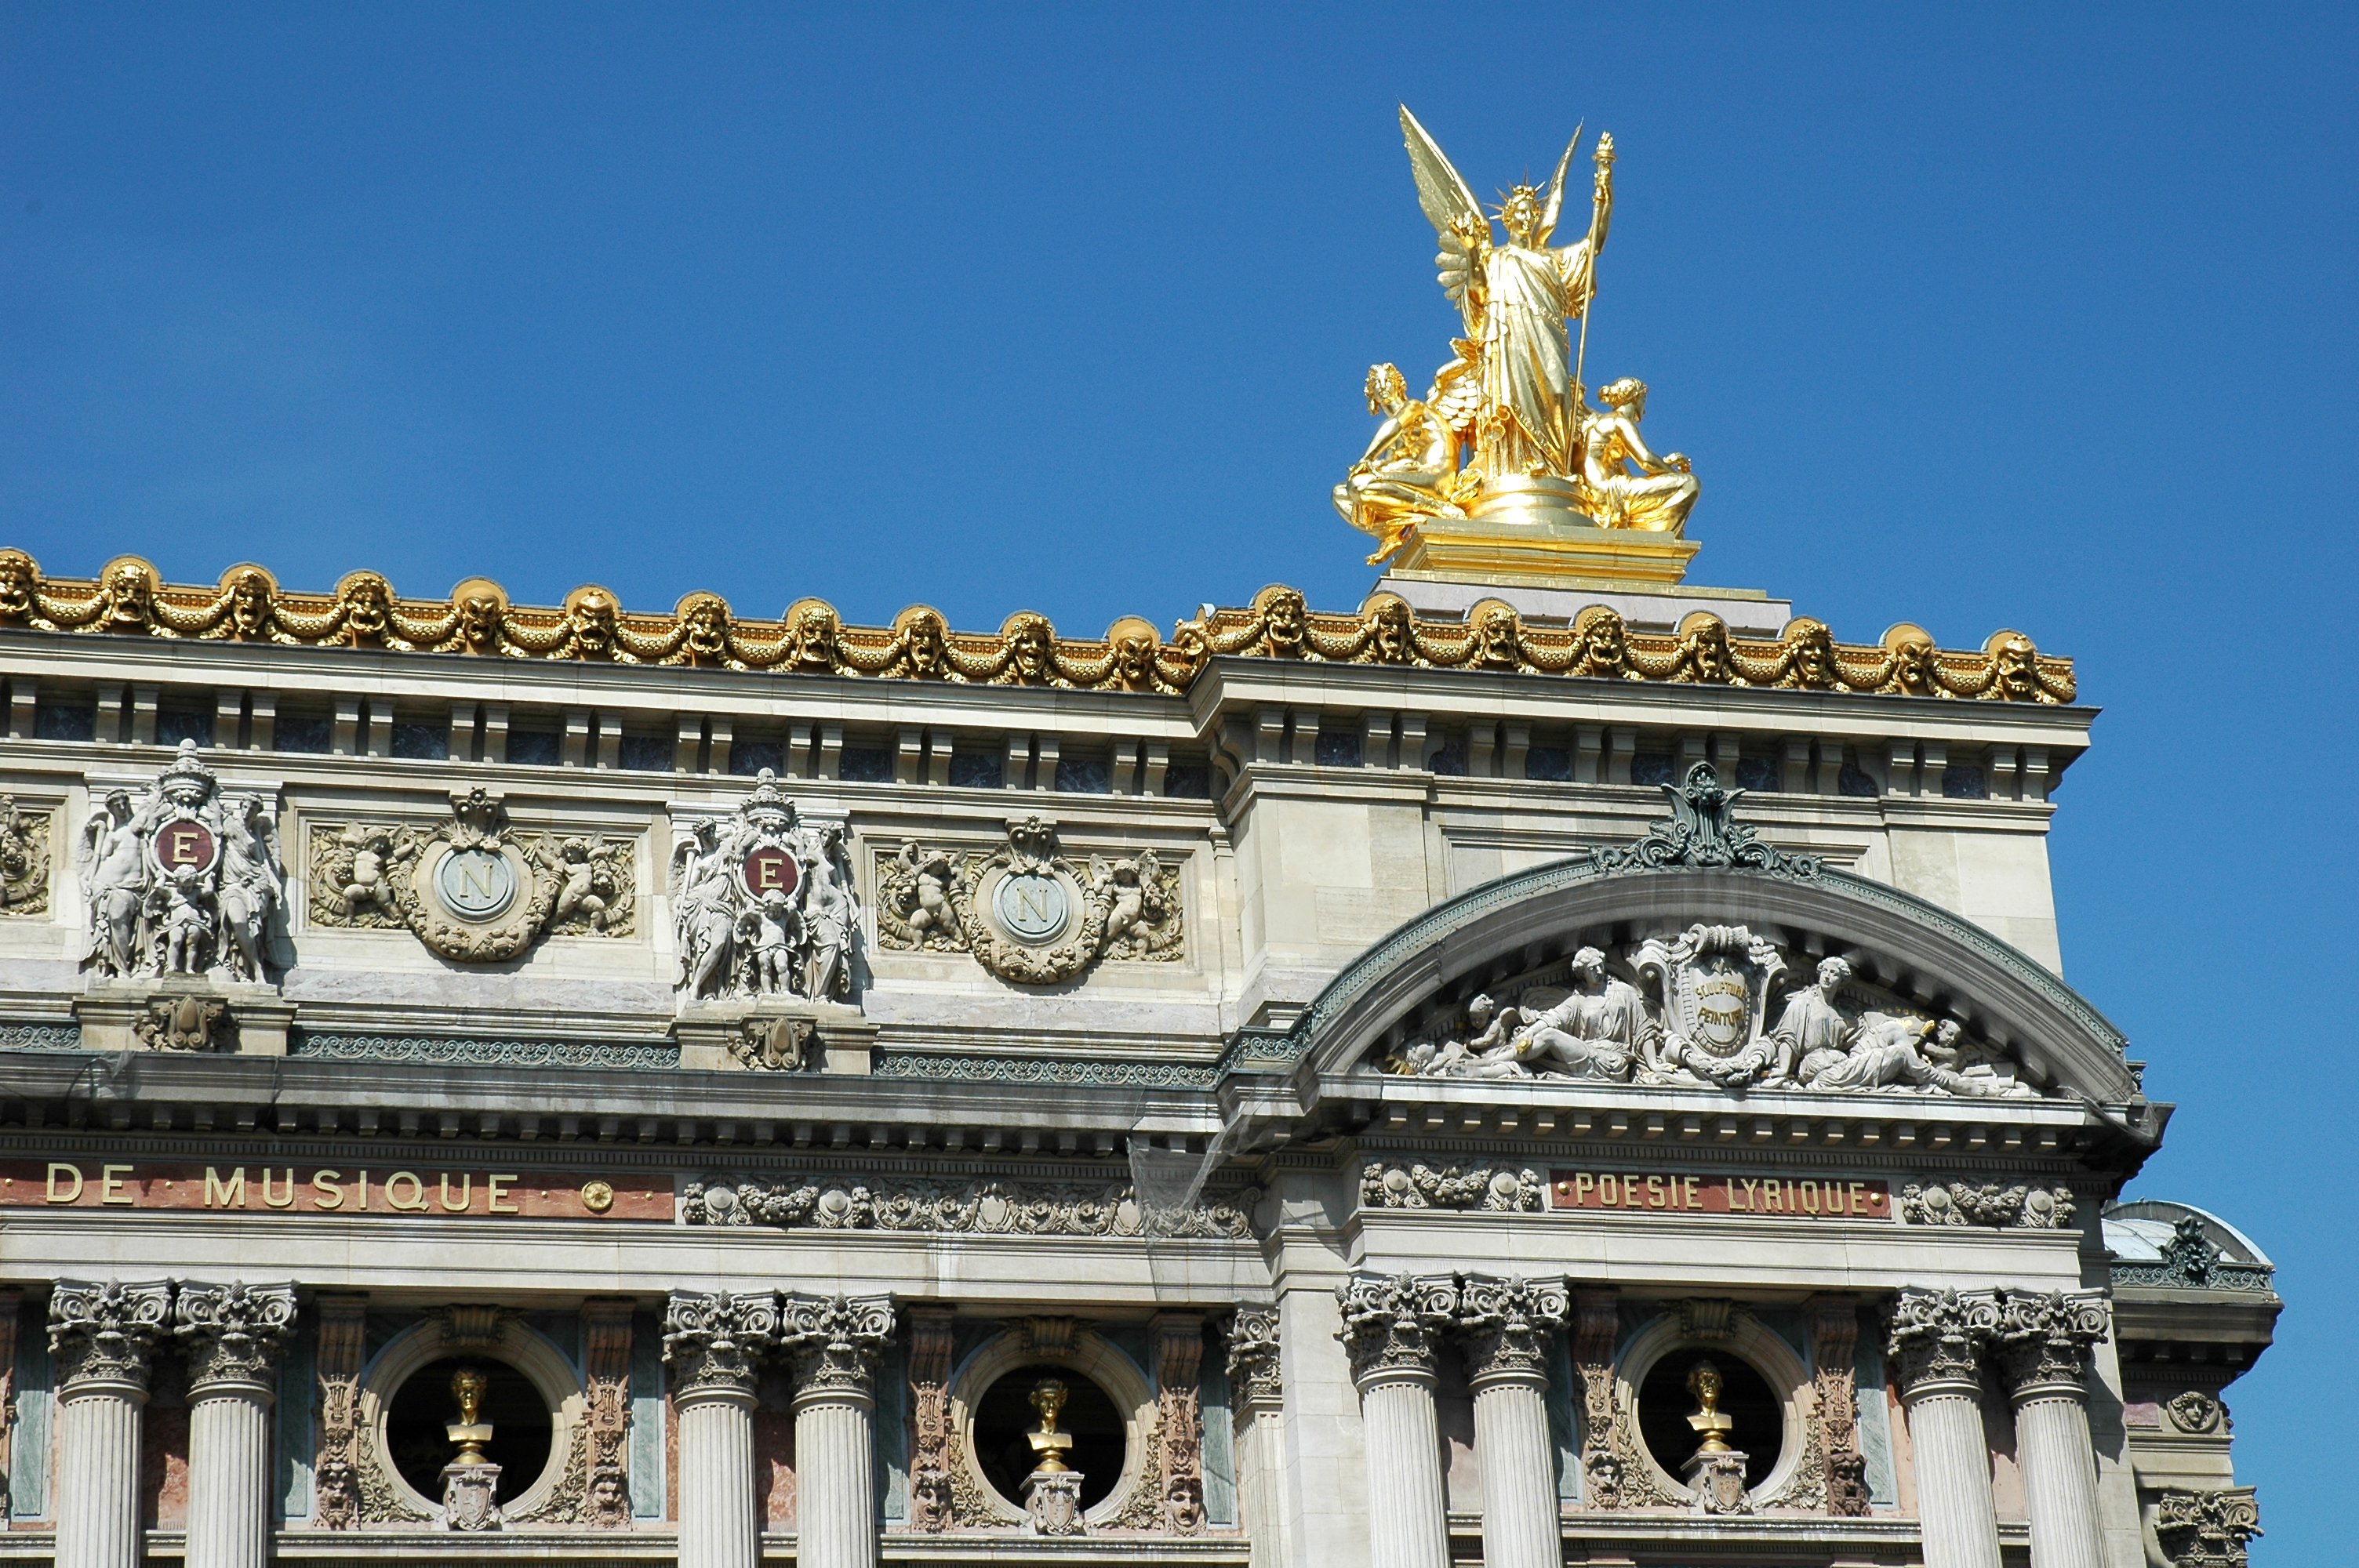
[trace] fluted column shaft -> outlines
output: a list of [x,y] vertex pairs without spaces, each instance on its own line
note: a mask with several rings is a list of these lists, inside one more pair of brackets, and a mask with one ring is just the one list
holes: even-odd
[[186,1568],[263,1568],[268,1554],[271,1466],[270,1412],[275,1395],[274,1363],[297,1311],[293,1285],[208,1284],[190,1281],[179,1286],[175,1303],[174,1332],[188,1352],[190,1415]]
[[1275,1305],[1241,1307],[1227,1325],[1228,1370],[1234,1403],[1240,1523],[1249,1549],[1248,1568],[1282,1568],[1285,1559],[1282,1433],[1284,1415],[1280,1311]]
[[2010,1293],[2005,1302],[1998,1340],[2015,1412],[2017,1456],[2022,1472],[2031,1537],[2033,1568],[2104,1568],[2104,1547],[2098,1520],[2093,1445],[2087,1415],[2086,1357],[2088,1348],[2105,1336],[2108,1314],[2105,1301],[2099,1295]]
[[49,1307],[50,1343],[59,1366],[55,1568],[137,1568],[143,1557],[138,1497],[143,1420],[154,1343],[165,1329],[171,1293],[168,1281],[134,1284],[59,1282]]
[[782,1302],[781,1339],[792,1354],[797,1390],[794,1401],[799,1568],[875,1568],[879,1559],[879,1522],[874,1484],[873,1421],[876,1361],[891,1334],[895,1314],[889,1297],[787,1297]]
[[1355,1275],[1338,1289],[1343,1324],[1340,1333],[1350,1357],[1361,1401],[1363,1437],[1368,1472],[1370,1568],[1450,1568],[1446,1501],[1434,1398],[1436,1340],[1453,1322],[1458,1292],[1454,1278]]
[[186,1568],[262,1568],[268,1552],[271,1389],[259,1384],[218,1382],[190,1388]]
[[798,1522],[798,1563],[812,1568],[874,1568],[879,1556],[872,1453],[873,1395],[834,1390],[799,1394],[794,1403]]
[[759,1549],[754,1468],[753,1413],[756,1400],[756,1359],[777,1338],[777,1302],[773,1292],[675,1292],[667,1303],[663,1357],[673,1371],[678,1429],[679,1498],[678,1560],[680,1568],[756,1568]]
[[1892,1315],[1891,1349],[1900,1367],[1926,1568],[2001,1568],[1989,1455],[1980,1406],[1982,1357],[1998,1317],[1995,1296],[1908,1289],[1900,1293]]
[[676,1395],[680,1496],[678,1542],[679,1568],[753,1568],[758,1558],[752,1418],[755,1402],[753,1390],[707,1386]]
[[1482,1530],[1484,1568],[1559,1568],[1563,1553],[1553,1446],[1547,1411],[1549,1356],[1570,1314],[1571,1296],[1561,1280],[1538,1281],[1468,1276],[1460,1281],[1458,1322],[1473,1401],[1475,1451],[1483,1483]]

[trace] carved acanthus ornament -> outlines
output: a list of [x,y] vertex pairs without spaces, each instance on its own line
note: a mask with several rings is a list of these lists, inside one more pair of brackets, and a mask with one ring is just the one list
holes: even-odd
[[1190,1536],[1202,1533],[1206,1525],[1201,1454],[1202,1425],[1200,1379],[1202,1351],[1202,1318],[1192,1314],[1166,1314],[1153,1323],[1159,1444],[1157,1494],[1160,1528],[1168,1533]]
[[937,1308],[916,1308],[911,1311],[908,1360],[912,1416],[912,1444],[909,1487],[909,1528],[921,1532],[939,1533],[951,1528],[957,1513],[953,1476],[960,1467],[954,1450],[949,1382],[953,1345],[951,1313]]
[[779,1326],[778,1301],[773,1292],[674,1292],[667,1303],[662,1358],[672,1368],[676,1396],[721,1394],[753,1397],[759,1357],[777,1341]]
[[1563,1330],[1571,1310],[1571,1298],[1561,1280],[1495,1279],[1469,1275],[1461,1279],[1456,1327],[1465,1349],[1467,1376],[1478,1384],[1487,1379],[1514,1376],[1545,1379],[1555,1336]]
[[2249,1541],[2263,1536],[2255,1488],[2242,1487],[2211,1491],[2167,1490],[2159,1495],[2156,1518],[2156,1533],[2172,1568],[2247,1568]]
[[0,794],[0,918],[45,914],[49,909],[52,813],[45,810],[21,810],[13,795]]
[[1616,1408],[1614,1371],[1620,1340],[1619,1300],[1614,1291],[1591,1289],[1576,1293],[1572,1359],[1581,1385],[1581,1445],[1584,1503],[1592,1509],[1611,1509],[1624,1506],[1624,1463],[1615,1446]]
[[266,1390],[274,1386],[273,1369],[284,1340],[296,1317],[295,1288],[291,1283],[255,1286],[234,1281],[223,1286],[184,1281],[175,1292],[173,1333],[186,1349],[190,1390],[210,1384],[242,1384]]
[[85,966],[101,979],[211,974],[239,982],[266,981],[283,941],[283,881],[276,823],[260,795],[224,792],[192,741],[182,741],[173,760],[142,797],[119,788],[106,793],[81,830],[75,859],[85,905]]
[[852,998],[853,955],[862,923],[842,823],[806,821],[766,767],[729,819],[698,821],[674,847],[669,861],[681,1001],[789,996],[820,1001],[846,1001]]
[[1362,1206],[1392,1209],[1443,1209],[1508,1213],[1538,1212],[1544,1207],[1546,1182],[1536,1170],[1484,1165],[1431,1167],[1420,1162],[1405,1165],[1370,1161],[1364,1169],[1361,1188]]
[[890,1336],[896,1317],[890,1296],[828,1297],[788,1294],[782,1299],[778,1321],[778,1342],[791,1357],[798,1398],[828,1394],[873,1395],[876,1362]]
[[1992,1336],[2014,1398],[2017,1400],[2060,1395],[2085,1400],[2088,1351],[2106,1338],[2110,1321],[2109,1300],[2101,1292],[2003,1292],[2000,1320]]
[[151,1050],[201,1052],[232,1047],[231,1014],[227,1004],[217,998],[185,992],[151,998],[147,1011],[134,1020],[134,1034]]
[[634,1303],[627,1299],[593,1299],[584,1304],[582,1320],[586,1397],[582,1442],[585,1472],[578,1498],[577,1517],[595,1529],[628,1529],[633,1519],[626,1447],[630,1423],[630,1369]]
[[1864,1459],[1858,1446],[1855,1358],[1858,1326],[1857,1308],[1851,1297],[1821,1297],[1812,1303],[1811,1335],[1815,1414],[1824,1460],[1826,1512],[1836,1517],[1867,1517],[1871,1504]]
[[1027,984],[1061,984],[1107,960],[1179,961],[1184,957],[1184,926],[1179,866],[1166,866],[1152,849],[1125,857],[1091,853],[1083,862],[1062,854],[1054,825],[1036,816],[1009,823],[1006,843],[987,850],[950,851],[912,842],[877,862],[879,943],[888,950],[970,951],[984,968],[1004,980]]
[[1353,613],[1310,612],[1293,588],[1266,588],[1251,604],[1179,622],[1167,641],[1147,622],[1125,617],[1097,641],[1062,638],[1039,616],[1020,612],[995,633],[952,633],[937,611],[914,606],[887,627],[849,627],[821,600],[799,600],[780,621],[739,620],[715,594],[692,594],[669,616],[626,612],[605,589],[583,587],[556,608],[514,607],[499,586],[477,578],[441,601],[397,598],[376,573],[353,573],[331,594],[288,592],[260,568],[234,568],[216,588],[162,584],[148,562],[122,557],[94,579],[45,579],[23,551],[0,550],[0,626],[49,632],[221,640],[544,659],[770,670],[783,675],[987,682],[1170,695],[1187,690],[1213,654],[1669,681],[1791,687],[1922,697],[2055,703],[2075,699],[2071,662],[2041,654],[2021,633],[2003,630],[1976,652],[1940,650],[1916,626],[1898,626],[1880,646],[1834,643],[1822,622],[1797,619],[1776,643],[1732,639],[1719,619],[1700,611],[1669,634],[1627,631],[1613,610],[1593,605],[1567,626],[1526,625],[1507,606],[1467,622],[1420,619],[1396,595],[1377,593]]
[[1228,1361],[1227,1367],[1236,1409],[1241,1414],[1278,1408],[1283,1400],[1281,1316],[1277,1306],[1241,1306],[1227,1324]]
[[1405,1374],[1431,1375],[1438,1343],[1456,1319],[1459,1299],[1458,1282],[1453,1276],[1354,1274],[1336,1288],[1343,1323],[1339,1330],[1356,1381]]
[[479,787],[451,791],[451,815],[427,828],[382,821],[314,822],[309,838],[310,916],[318,926],[351,928],[408,928],[433,952],[462,962],[498,962],[516,957],[551,935],[633,936],[637,881],[633,839],[592,834],[522,833],[511,827],[501,793]]
[[679,1201],[682,1222],[690,1225],[775,1225],[792,1229],[878,1230],[952,1234],[1124,1238],[1147,1235],[1235,1239],[1252,1236],[1251,1212],[1258,1195],[1251,1190],[1225,1198],[1206,1198],[1183,1210],[1147,1210],[1126,1181],[1095,1184],[877,1176],[865,1183],[816,1174],[710,1179],[684,1184]]
[[355,1296],[321,1295],[316,1304],[319,1325],[316,1363],[321,1418],[314,1465],[314,1519],[321,1529],[353,1530],[362,1522],[361,1475],[377,1468],[361,1451],[360,1379],[364,1362],[366,1300]]
[[1889,1314],[1887,1349],[1897,1364],[1903,1394],[1911,1400],[1937,1391],[1977,1396],[1984,1353],[2000,1325],[2003,1303],[1996,1292],[1905,1288],[1898,1293]]
[[71,1398],[80,1388],[116,1388],[143,1392],[148,1385],[154,1347],[167,1331],[173,1292],[169,1281],[125,1283],[60,1281],[52,1292],[49,1311],[49,1345],[56,1360],[56,1384],[64,1397]]
[[2059,1229],[2068,1227],[2076,1206],[2070,1187],[2020,1184],[1952,1182],[1907,1184],[1901,1189],[1899,1207],[1905,1222],[1919,1225],[1976,1226],[2028,1229]]

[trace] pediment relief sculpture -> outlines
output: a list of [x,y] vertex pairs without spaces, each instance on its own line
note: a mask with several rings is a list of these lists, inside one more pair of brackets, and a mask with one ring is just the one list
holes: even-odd
[[1401,1076],[1497,1080],[1554,1079],[1631,1085],[1826,1093],[1900,1093],[1968,1098],[2032,1098],[2038,1092],[2002,1054],[1970,1041],[1957,1020],[1930,1018],[1897,998],[1859,983],[1843,957],[1821,959],[1810,984],[1784,990],[1787,955],[1745,925],[1699,923],[1674,935],[1653,935],[1622,948],[1617,958],[1593,945],[1508,987],[1473,997],[1441,1026],[1380,1057],[1378,1070]]
[[591,833],[520,832],[511,825],[501,793],[478,787],[450,792],[450,816],[428,827],[382,821],[314,822],[309,838],[310,915],[315,926],[357,929],[408,928],[432,951],[456,961],[485,963],[514,959],[550,935],[626,937],[636,935],[636,875],[633,838]]
[[861,924],[843,824],[806,820],[766,767],[729,820],[697,822],[673,849],[670,871],[679,971],[676,983],[682,1002],[791,996],[812,1000],[851,1002],[854,997],[853,957]]
[[1093,852],[1080,860],[1062,851],[1055,826],[1036,816],[1009,823],[1006,842],[988,849],[950,849],[914,841],[877,860],[879,946],[896,951],[970,952],[990,974],[1017,984],[1058,984],[1083,975],[1103,960],[1179,961],[1186,956],[1179,865],[1167,865],[1152,849],[1127,856]]
[[224,791],[191,741],[182,741],[173,761],[141,796],[119,788],[108,792],[82,827],[77,845],[77,869],[85,903],[84,966],[100,979],[157,978],[166,975],[210,975],[237,982],[264,983],[281,964],[283,875],[275,819],[259,795]]

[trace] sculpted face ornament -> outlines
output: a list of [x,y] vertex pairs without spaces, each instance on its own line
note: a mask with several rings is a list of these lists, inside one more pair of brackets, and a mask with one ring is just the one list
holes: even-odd
[[31,558],[19,550],[0,550],[0,619],[21,621],[29,618],[33,611],[38,575]]
[[832,611],[824,605],[811,604],[804,607],[795,620],[792,637],[795,663],[807,670],[832,670],[838,663],[836,618]]
[[1791,685],[1816,689],[1836,688],[1842,685],[1830,631],[1822,622],[1801,617],[1789,625],[1785,635],[1789,661]]
[[1398,665],[1412,663],[1415,655],[1411,612],[1406,601],[1391,597],[1379,601],[1374,612],[1372,622],[1371,647],[1378,662]]
[[615,650],[617,632],[617,608],[614,600],[600,589],[581,589],[569,608],[568,621],[573,652],[579,657],[599,659],[610,657]]
[[1625,625],[1619,614],[1607,607],[1596,607],[1583,612],[1575,624],[1582,649],[1578,669],[1581,674],[1614,677],[1630,675]]
[[462,597],[458,602],[459,635],[462,642],[472,652],[487,653],[497,651],[501,638],[504,608],[497,597],[488,594],[474,594]]
[[1484,611],[1477,627],[1481,661],[1495,667],[1516,668],[1520,661],[1517,616],[1511,608],[1495,605]]
[[1995,680],[2003,698],[2010,701],[2037,702],[2042,697],[2037,663],[2036,648],[2029,639],[2019,634],[2008,634],[2000,640],[1995,652]]
[[684,615],[684,645],[693,660],[701,663],[721,663],[727,659],[730,619],[726,604],[715,596],[693,600]]
[[1053,635],[1049,622],[1040,617],[1029,614],[1016,618],[1007,632],[1008,666],[1014,679],[1024,684],[1045,684],[1053,677]]
[[1268,596],[1264,608],[1264,643],[1268,655],[1278,657],[1300,657],[1305,650],[1308,636],[1303,597],[1292,589],[1281,589]]
[[1731,648],[1725,625],[1718,617],[1699,616],[1682,639],[1679,654],[1688,678],[1700,683],[1724,684],[1731,682],[1734,674]]
[[341,597],[345,610],[345,628],[351,639],[355,642],[382,642],[391,624],[391,591],[386,581],[371,574],[362,574],[349,580]]
[[930,611],[921,611],[909,617],[904,634],[907,663],[911,674],[921,678],[940,678],[948,675],[947,628],[940,616]]
[[271,627],[273,589],[269,579],[257,569],[246,569],[234,574],[230,584],[228,617],[232,634],[240,641],[259,641],[268,636]]
[[125,562],[112,568],[105,580],[105,622],[111,629],[127,632],[145,632],[155,621],[155,580],[150,568],[141,562]]

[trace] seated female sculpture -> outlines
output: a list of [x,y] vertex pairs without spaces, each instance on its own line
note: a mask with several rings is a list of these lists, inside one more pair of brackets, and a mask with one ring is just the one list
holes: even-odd
[[1647,391],[1644,382],[1626,377],[1606,385],[1599,394],[1606,411],[1589,415],[1583,422],[1583,507],[1600,526],[1679,534],[1699,494],[1700,485],[1686,457],[1675,452],[1658,459],[1638,433]]

